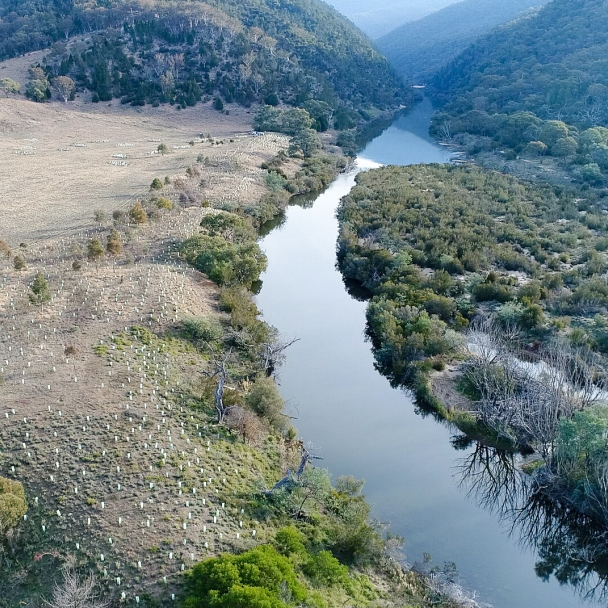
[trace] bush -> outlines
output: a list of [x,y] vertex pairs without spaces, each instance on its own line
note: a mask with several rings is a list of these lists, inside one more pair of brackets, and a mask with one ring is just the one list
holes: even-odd
[[160,197],[156,202],[156,207],[160,209],[164,209],[170,212],[173,208],[173,203],[168,199],[164,197]]
[[29,295],[30,303],[41,305],[51,300],[51,296],[46,279],[43,273],[39,271],[36,275],[31,288],[32,293]]
[[259,279],[260,274],[266,269],[267,259],[257,243],[253,242],[242,244],[236,244],[228,242],[220,236],[198,236],[189,239],[183,243],[181,251],[186,255],[186,259],[200,271],[206,274],[213,281],[219,285],[242,285],[248,288]]
[[135,224],[145,224],[147,221],[147,214],[142,205],[141,202],[136,202],[134,206],[130,209],[129,214],[130,220]]
[[285,608],[286,604],[280,598],[287,590],[292,601],[299,603],[305,600],[307,596],[306,590],[298,581],[292,564],[289,559],[281,555],[271,545],[264,545],[237,556],[228,554],[199,563],[192,570],[188,577],[188,595],[185,601],[186,608]]
[[213,342],[221,339],[223,332],[221,325],[215,319],[207,319],[199,317],[191,317],[193,318],[185,319],[182,323],[182,332],[189,340],[194,341]]
[[87,256],[90,261],[96,261],[100,259],[104,256],[104,249],[99,239],[92,239],[87,246]]
[[26,268],[26,264],[24,258],[18,255],[14,257],[13,261],[13,265],[14,269],[18,271],[22,270]]
[[16,527],[27,511],[27,505],[25,492],[23,486],[20,482],[14,481],[0,476],[0,531],[4,536],[10,530]]
[[314,583],[320,586],[331,586],[343,584],[347,581],[348,572],[348,568],[340,563],[329,551],[321,551],[310,559],[305,565],[303,569],[306,575],[310,577]]
[[287,424],[287,418],[282,415],[284,404],[283,399],[275,382],[272,378],[260,377],[255,382],[245,399],[247,406],[258,415],[268,420],[274,426],[280,429],[284,429]]
[[154,178],[150,186],[151,191],[152,190],[159,190],[163,189],[163,182],[158,178]]

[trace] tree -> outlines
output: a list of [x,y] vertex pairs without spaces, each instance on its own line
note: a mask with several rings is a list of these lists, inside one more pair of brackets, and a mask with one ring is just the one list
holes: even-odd
[[51,82],[53,88],[64,101],[65,104],[71,97],[75,90],[75,85],[74,81],[70,78],[66,76],[56,76]]
[[224,109],[224,104],[221,98],[217,97],[216,97],[213,103],[213,108],[218,111],[223,111]]
[[135,224],[145,224],[147,221],[147,214],[142,205],[141,202],[136,202],[134,206],[130,209],[129,214],[131,221]]
[[5,535],[16,526],[27,512],[27,505],[25,492],[23,486],[20,482],[14,481],[0,476],[0,534]]
[[163,185],[162,181],[158,178],[154,178],[150,186],[151,191],[152,190],[161,190],[163,189]]
[[36,275],[31,288],[32,293],[29,296],[30,301],[34,304],[41,305],[50,301],[51,295],[48,287],[48,283],[43,273],[39,271]]
[[5,92],[6,98],[11,94],[19,94],[21,86],[19,82],[15,81],[10,78],[2,78],[0,81],[0,88]]
[[122,245],[119,234],[116,230],[112,230],[107,238],[106,251],[110,255],[115,256],[120,254],[122,250]]
[[43,603],[49,608],[105,608],[110,605],[110,601],[104,601],[100,599],[99,594],[96,590],[97,583],[93,573],[84,578],[79,576],[74,567],[74,560],[69,559],[62,569],[63,571],[63,580],[61,584],[56,584],[54,588],[51,600]]
[[90,261],[97,261],[101,259],[104,255],[104,249],[102,243],[97,239],[92,239],[87,246],[87,256]]
[[157,150],[161,155],[165,155],[165,154],[169,153],[169,149],[166,144],[162,143],[158,145]]
[[292,154],[301,151],[307,159],[310,157],[321,148],[321,141],[316,131],[312,129],[303,129],[293,134],[290,144],[289,152]]
[[41,102],[45,101],[48,97],[47,93],[48,89],[48,81],[37,80],[33,80],[28,82],[26,86],[26,96],[31,99],[37,102]]

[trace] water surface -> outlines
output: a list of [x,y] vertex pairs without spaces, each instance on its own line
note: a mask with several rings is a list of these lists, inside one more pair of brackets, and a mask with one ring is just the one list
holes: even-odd
[[430,417],[418,415],[408,393],[391,388],[387,380],[375,371],[371,345],[365,339],[365,304],[350,297],[335,266],[337,230],[336,208],[341,198],[353,188],[356,171],[384,164],[410,164],[449,161],[448,153],[431,141],[427,134],[432,107],[425,101],[408,116],[400,118],[359,155],[359,169],[340,177],[316,199],[312,208],[290,207],[285,222],[263,239],[262,246],[270,260],[258,301],[266,321],[277,327],[286,338],[297,337],[301,339],[288,350],[288,363],[280,375],[281,391],[300,431],[334,477],[347,473],[366,480],[365,492],[377,518],[391,522],[392,531],[405,537],[407,560],[420,560],[424,551],[431,554],[435,562],[454,561],[466,587],[479,593],[479,599],[498,608],[571,608],[585,605],[571,587],[561,586],[553,579],[545,583],[535,573],[536,553],[524,547],[495,512],[480,505],[480,497],[469,496],[461,475],[465,458],[474,458],[476,446],[457,451],[450,442],[456,431]]

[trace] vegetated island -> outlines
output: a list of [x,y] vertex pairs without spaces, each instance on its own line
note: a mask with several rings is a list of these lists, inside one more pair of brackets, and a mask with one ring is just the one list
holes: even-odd
[[[606,585],[602,567],[608,553],[601,537],[608,523],[608,495],[605,491],[606,456],[603,447],[608,420],[606,404],[607,261],[606,216],[602,198],[592,191],[583,194],[559,186],[531,184],[505,174],[471,166],[423,165],[408,167],[387,167],[358,174],[356,187],[341,201],[338,261],[344,277],[363,286],[369,295],[367,322],[377,367],[395,384],[412,388],[420,406],[457,425],[467,436],[504,449],[518,448],[537,453],[531,482],[523,487],[521,505],[542,502],[553,505],[539,521],[546,519],[552,529],[567,529],[579,557],[590,550],[594,555],[583,575],[574,562],[554,555],[544,567],[575,586],[595,572]],[[540,554],[554,554],[549,548],[554,541],[545,539]],[[596,530],[594,539],[584,530]]]

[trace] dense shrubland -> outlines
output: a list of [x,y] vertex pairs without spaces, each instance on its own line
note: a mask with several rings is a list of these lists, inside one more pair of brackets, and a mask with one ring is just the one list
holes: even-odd
[[457,332],[467,326],[481,306],[493,308],[504,324],[516,323],[532,342],[561,333],[571,341],[605,353],[604,315],[606,310],[604,236],[606,219],[598,200],[576,200],[572,193],[549,187],[532,187],[504,174],[486,172],[472,167],[424,166],[401,168],[392,167],[358,175],[356,188],[343,200],[339,213],[342,224],[339,247],[340,266],[345,277],[356,280],[373,294],[368,311],[369,326],[378,345],[377,362],[399,383],[406,379],[416,361],[437,363],[456,354],[462,340]]
[[601,0],[557,0],[546,5],[536,15],[498,29],[477,42],[437,73],[433,81],[433,93],[444,105],[433,121],[433,132],[440,137],[451,137],[460,133],[470,133],[480,138],[474,150],[507,148],[507,155],[523,154],[533,156],[546,154],[565,159],[565,163],[578,179],[599,186],[604,180],[608,165],[605,159],[607,149],[603,126],[608,126],[608,85],[605,56],[608,43],[608,17]]

